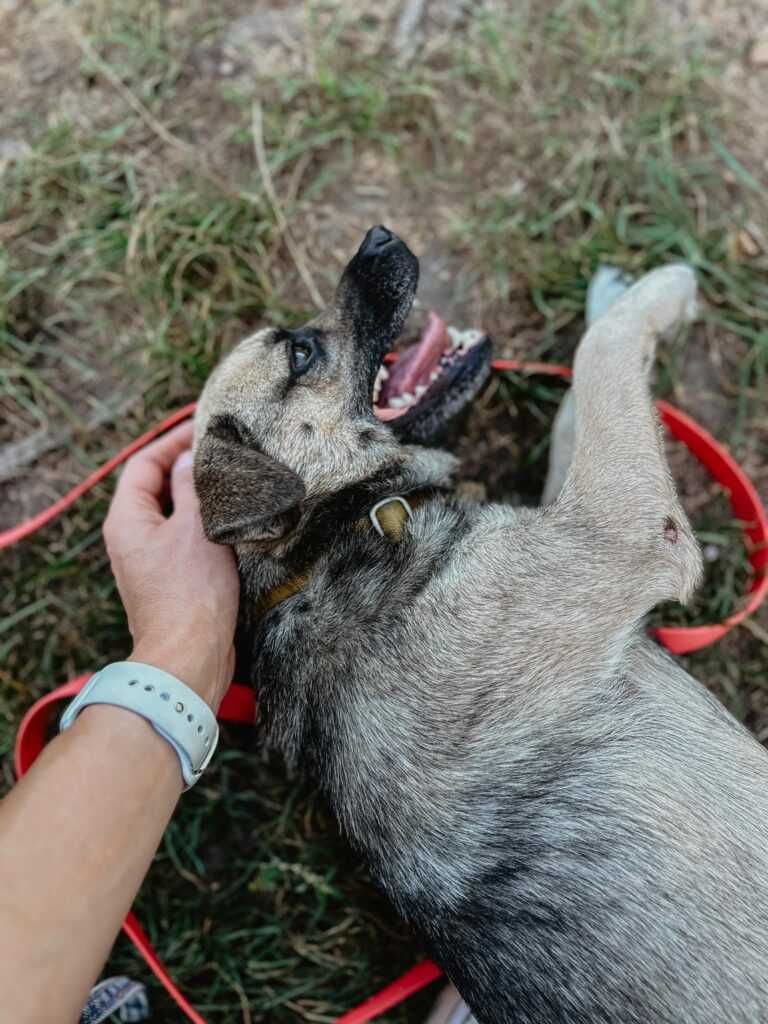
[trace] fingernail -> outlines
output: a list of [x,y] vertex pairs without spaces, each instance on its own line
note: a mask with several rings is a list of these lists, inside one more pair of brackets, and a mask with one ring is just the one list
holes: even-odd
[[193,453],[191,449],[188,449],[181,453],[176,460],[174,468],[177,470],[183,470],[191,467],[193,462]]

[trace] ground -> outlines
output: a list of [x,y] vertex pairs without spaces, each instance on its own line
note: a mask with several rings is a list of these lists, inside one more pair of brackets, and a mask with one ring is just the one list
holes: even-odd
[[[499,354],[568,361],[579,336],[586,282],[600,260],[635,271],[680,257],[695,265],[706,302],[703,321],[659,353],[656,389],[695,416],[735,453],[768,497],[768,133],[763,108],[768,79],[768,38],[762,0],[591,0],[311,2],[84,0],[78,4],[0,2],[0,243],[0,529],[46,506],[122,444],[194,395],[220,353],[263,319],[295,324],[331,295],[337,275],[367,226],[382,221],[399,232],[422,258],[423,280],[411,330],[431,305],[458,324],[491,331]],[[419,948],[375,893],[309,783],[291,780],[248,730],[228,733],[214,769],[183,802],[139,901],[142,918],[177,977],[211,1022],[329,1021],[414,960]],[[127,634],[98,529],[112,488],[107,482],[35,538],[0,557],[0,741],[6,786],[12,781],[8,754],[22,710],[53,684],[126,653]],[[506,501],[535,500],[559,387],[538,379],[496,380],[452,439],[464,460],[464,474]],[[684,452],[671,451],[675,473],[708,550],[707,588],[687,621],[718,617],[735,607],[747,570],[727,506]],[[717,646],[685,661],[763,741],[768,740],[768,616],[763,612]],[[121,940],[110,967],[143,977],[145,972]],[[156,1022],[179,1020],[162,993],[153,990]],[[387,1016],[389,1021],[419,1021],[424,1001]]]

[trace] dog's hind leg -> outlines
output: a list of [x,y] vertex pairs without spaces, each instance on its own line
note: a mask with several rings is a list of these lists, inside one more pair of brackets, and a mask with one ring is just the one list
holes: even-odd
[[541,498],[541,505],[549,505],[553,503],[561,491],[572,460],[575,443],[575,402],[572,389],[568,389],[561,401],[552,428],[549,451],[548,472]]
[[[542,494],[541,505],[550,505],[562,490],[573,455],[575,443],[575,402],[572,389],[568,389],[561,402],[553,424],[549,455],[548,474]],[[626,292],[634,280],[615,266],[601,265],[590,281],[587,292],[585,317],[588,328],[601,316]]]
[[573,456],[563,488],[548,513],[572,530],[588,530],[603,553],[612,552],[611,561],[617,568],[617,580],[632,579],[625,611],[642,614],[660,600],[676,598],[685,602],[698,580],[701,569],[700,553],[667,466],[659,423],[647,383],[658,338],[695,314],[696,282],[691,268],[683,265],[669,265],[650,272],[630,288],[590,327],[577,350],[574,367],[575,432]]

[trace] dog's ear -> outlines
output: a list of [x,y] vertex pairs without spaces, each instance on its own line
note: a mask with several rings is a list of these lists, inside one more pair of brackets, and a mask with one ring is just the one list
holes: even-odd
[[298,521],[305,492],[304,484],[298,475],[286,466],[259,450],[233,417],[219,416],[212,420],[195,450],[194,479],[200,502],[203,525],[207,537],[214,542],[228,545],[278,539],[286,535]]
[[[601,553],[613,572],[624,575],[629,595],[627,615],[643,614],[663,599],[687,600],[701,576],[701,555],[686,515],[678,499],[664,453],[661,430],[649,390],[648,379],[658,337],[694,315],[696,284],[691,268],[674,264],[649,273],[630,289],[589,329],[578,349],[574,365],[575,439],[573,456],[563,488],[551,510],[553,516],[565,517],[570,524],[588,528],[602,547]],[[606,598],[614,588],[606,579]]]

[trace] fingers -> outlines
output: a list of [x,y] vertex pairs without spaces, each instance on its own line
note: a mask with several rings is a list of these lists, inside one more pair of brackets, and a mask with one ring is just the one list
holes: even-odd
[[168,474],[180,454],[191,446],[193,435],[193,423],[187,422],[172,430],[132,457],[127,463],[118,483],[108,517],[108,524],[111,529],[134,528],[138,522],[148,523],[159,522],[163,519],[160,500]]
[[[174,462],[171,473],[171,493],[174,509],[174,515],[185,516],[191,515],[199,521],[199,508],[198,501],[194,486],[193,469],[193,455],[191,450],[187,449]],[[202,533],[202,524],[199,529]]]

